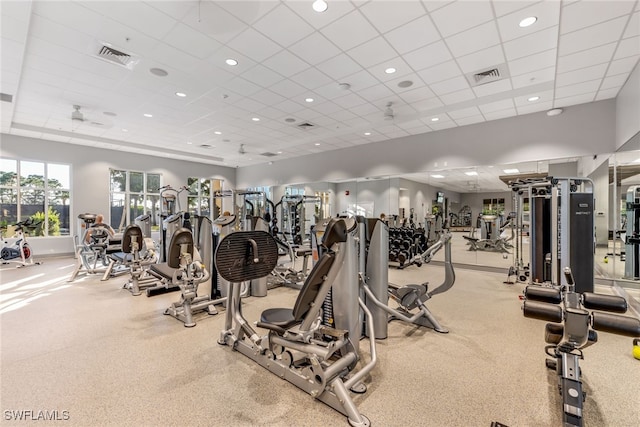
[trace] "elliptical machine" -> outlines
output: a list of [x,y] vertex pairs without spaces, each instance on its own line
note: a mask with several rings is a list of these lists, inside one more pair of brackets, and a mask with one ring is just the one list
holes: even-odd
[[6,240],[3,239],[3,246],[0,252],[0,259],[3,265],[13,262],[18,264],[18,268],[33,265],[38,265],[42,262],[35,262],[32,257],[33,253],[27,241],[27,234],[25,231],[33,230],[43,222],[41,221],[36,221],[31,218],[27,218],[26,220],[12,224],[13,231],[9,233],[9,226],[7,229],[7,235],[11,234],[11,238],[16,238],[17,240],[11,244]]

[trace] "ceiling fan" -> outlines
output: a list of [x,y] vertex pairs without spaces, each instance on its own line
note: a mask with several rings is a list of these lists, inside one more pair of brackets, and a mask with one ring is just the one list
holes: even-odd
[[76,130],[82,123],[87,122],[91,126],[101,128],[107,128],[111,127],[111,123],[106,123],[95,121],[89,118],[85,117],[84,113],[80,111],[82,107],[78,105],[73,105],[74,110],[71,114],[72,126],[72,130]]
[[393,104],[392,102],[388,102],[384,111],[384,119],[387,120],[393,120],[395,116],[393,109],[391,108]]
[[84,114],[80,111],[81,107],[82,106],[77,105],[73,105],[74,110],[71,114],[71,117],[72,121],[76,121],[83,122],[88,120],[84,118]]
[[238,152],[238,153],[242,155],[246,154],[246,151],[244,147],[245,147],[244,144],[240,144],[240,146]]

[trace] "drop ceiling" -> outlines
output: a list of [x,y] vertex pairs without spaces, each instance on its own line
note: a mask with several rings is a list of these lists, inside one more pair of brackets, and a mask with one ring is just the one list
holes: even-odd
[[[311,1],[4,1],[0,2],[2,57],[1,93],[12,96],[12,102],[2,101],[2,132],[66,142],[228,166],[246,166],[429,132],[616,97],[640,58],[640,5],[638,1],[381,1],[328,1],[328,11],[315,13]],[[131,56],[127,68],[96,56],[104,45]],[[476,86],[472,74],[498,68],[500,79]],[[85,121],[71,121],[73,105],[78,105]],[[530,15],[538,18],[533,25],[521,29],[519,22]],[[155,75],[150,69],[166,70],[166,76]],[[238,61],[234,67],[225,63],[228,58]],[[390,102],[393,119],[386,114]]]

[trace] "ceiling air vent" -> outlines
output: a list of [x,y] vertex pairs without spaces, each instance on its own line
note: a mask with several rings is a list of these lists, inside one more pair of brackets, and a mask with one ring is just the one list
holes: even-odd
[[469,83],[472,87],[494,82],[497,81],[502,80],[508,77],[508,71],[507,67],[503,64],[501,65],[471,73],[466,76]]
[[263,156],[268,157],[273,157],[278,155],[272,152],[265,152],[260,154]]
[[302,129],[309,129],[314,127],[316,126],[308,122],[304,122],[304,123],[299,124],[296,126]]
[[112,47],[107,43],[103,43],[98,45],[97,49],[97,53],[95,53],[95,56],[101,59],[114,64],[119,65],[128,69],[132,69],[138,63],[138,59],[135,56],[116,49]]

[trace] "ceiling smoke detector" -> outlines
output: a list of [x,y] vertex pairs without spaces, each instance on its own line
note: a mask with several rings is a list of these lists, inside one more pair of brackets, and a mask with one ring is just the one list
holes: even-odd
[[384,119],[387,120],[393,120],[394,118],[394,112],[392,108],[390,107],[394,104],[392,102],[388,102],[386,105],[386,108],[384,112]]

